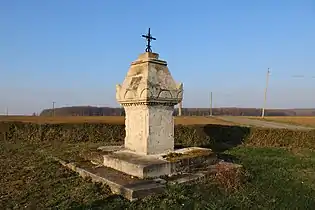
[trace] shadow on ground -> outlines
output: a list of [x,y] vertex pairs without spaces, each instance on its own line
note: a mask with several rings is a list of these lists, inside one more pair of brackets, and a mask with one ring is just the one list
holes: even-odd
[[209,147],[215,152],[222,152],[242,144],[250,132],[250,128],[246,127],[235,126],[215,125],[208,125],[204,126],[204,133],[208,136],[210,140],[210,144],[207,146]]
[[[175,148],[179,148],[192,146],[196,146],[210,148],[215,152],[223,152],[239,145],[241,145],[250,133],[251,129],[249,127],[233,126],[219,125],[211,124],[200,126],[184,126],[186,127],[176,126],[175,129],[175,133],[178,135],[175,135],[177,146],[176,144]],[[184,141],[181,139],[185,139]]]
[[[236,163],[239,161],[237,157],[223,153],[226,151],[243,144],[250,134],[251,128],[247,127],[222,125],[208,124],[209,125],[197,126],[184,126],[186,127],[176,126],[174,131],[178,134],[175,135],[176,141],[175,149],[194,146],[213,149],[211,150],[216,153],[218,158],[227,162],[231,162]],[[185,138],[185,141],[181,140]]]

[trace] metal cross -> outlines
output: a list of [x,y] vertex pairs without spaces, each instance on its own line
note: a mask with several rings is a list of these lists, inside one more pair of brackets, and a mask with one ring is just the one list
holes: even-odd
[[152,37],[150,31],[150,27],[147,35],[142,35],[142,37],[146,38],[147,42],[146,49],[145,51],[148,52],[152,52],[151,45],[151,40],[156,40],[156,38]]

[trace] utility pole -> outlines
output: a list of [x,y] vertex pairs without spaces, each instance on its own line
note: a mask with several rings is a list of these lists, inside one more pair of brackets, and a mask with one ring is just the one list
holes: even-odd
[[55,103],[57,102],[52,102],[52,111],[54,117],[55,115]]
[[264,118],[265,114],[265,110],[266,106],[267,98],[268,85],[269,81],[270,69],[269,67],[267,71],[266,81],[266,85],[264,95],[264,104],[262,109],[262,113],[261,117]]
[[178,111],[178,116],[181,116],[182,114],[182,100],[179,104],[178,110],[179,112]]
[[213,101],[212,92],[210,92],[210,116],[214,115],[213,114],[213,110],[212,109],[213,105]]
[[7,106],[6,111],[6,115],[8,116],[9,115],[9,111]]

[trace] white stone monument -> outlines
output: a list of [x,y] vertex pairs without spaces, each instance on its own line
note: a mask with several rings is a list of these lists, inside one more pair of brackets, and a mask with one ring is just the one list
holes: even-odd
[[[173,119],[174,106],[182,101],[183,95],[183,85],[174,81],[167,66],[167,62],[159,59],[158,53],[152,53],[150,43],[152,38],[149,29],[149,34],[144,36],[148,41],[146,52],[140,55],[136,61],[132,62],[128,72],[122,84],[116,86],[116,99],[125,108],[125,129],[126,133],[124,147],[108,147],[103,149],[110,152],[103,156],[103,165],[121,172],[141,178],[154,177],[165,175],[173,175],[182,172],[195,163],[200,163],[207,160],[211,150],[199,148],[188,148],[174,151],[174,117]],[[166,157],[172,153],[177,153],[181,158],[170,161]],[[190,152],[194,154],[192,159]]]
[[137,60],[133,62],[122,85],[116,85],[116,100],[124,107],[126,115],[125,122],[126,129],[125,148],[138,154],[147,155],[160,154],[170,152],[174,150],[174,121],[173,117],[174,105],[178,104],[182,99],[183,95],[183,87],[182,83],[177,84],[173,79],[165,61],[159,60],[159,56],[157,53],[145,52],[139,56]]
[[[104,183],[109,186],[113,193],[122,195],[131,201],[151,195],[163,192],[167,184],[184,183],[197,180],[205,176],[213,166],[209,167],[218,161],[215,153],[209,149],[194,147],[174,150],[174,123],[173,116],[174,106],[182,101],[183,93],[183,85],[174,81],[165,61],[159,59],[159,55],[151,51],[150,41],[156,39],[150,36],[150,28],[148,35],[143,35],[148,41],[146,52],[140,55],[136,61],[132,62],[128,72],[122,84],[116,86],[116,95],[117,101],[125,108],[125,129],[126,133],[124,146],[107,146],[99,147],[96,151],[93,149],[87,153],[82,154],[85,161],[69,162],[61,161],[61,164],[77,172],[83,177],[90,177],[93,181]],[[168,179],[167,176],[173,176]]]

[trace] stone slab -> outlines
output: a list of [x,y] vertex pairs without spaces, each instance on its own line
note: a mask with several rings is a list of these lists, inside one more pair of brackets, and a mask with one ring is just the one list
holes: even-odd
[[124,146],[122,145],[112,145],[108,146],[102,146],[98,147],[98,150],[105,152],[109,152],[118,151],[124,149]]
[[177,177],[173,176],[169,182],[167,180],[159,178],[157,179],[148,179],[150,180],[141,179],[127,175],[121,172],[104,166],[98,167],[87,161],[84,162],[68,163],[62,160],[54,158],[57,160],[64,166],[78,173],[84,178],[90,178],[93,182],[97,182],[102,183],[108,185],[113,193],[121,195],[127,199],[133,201],[152,195],[164,192],[167,184],[180,184],[198,180],[206,175],[205,173],[187,174],[181,175]]
[[[216,155],[209,149],[193,147],[194,148],[188,148],[177,150],[172,153],[156,155],[140,155],[136,153],[126,150],[115,151],[101,156],[103,156],[103,165],[133,176],[141,178],[151,178],[163,176],[168,175],[174,175],[189,172],[203,165],[207,165],[214,164],[217,159]],[[95,154],[99,159],[100,156],[101,155]],[[102,164],[100,160],[97,164]]]
[[105,155],[103,156],[104,158],[103,162],[104,166],[109,167],[127,174],[141,178],[156,177],[171,174],[171,165],[168,161],[159,159],[153,156],[135,154],[135,153],[127,151],[118,151],[111,154]]

